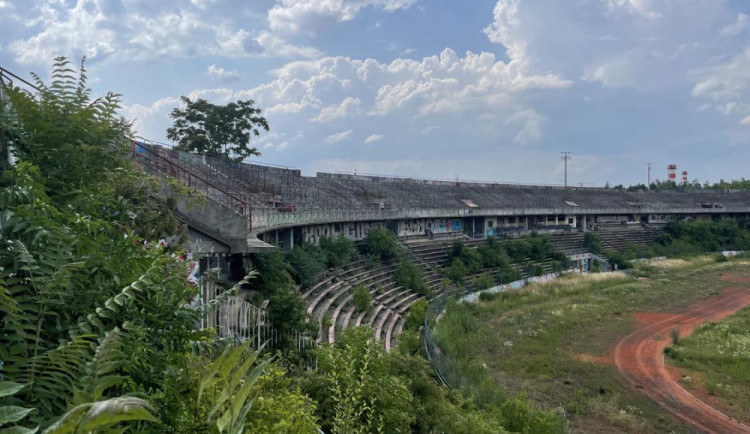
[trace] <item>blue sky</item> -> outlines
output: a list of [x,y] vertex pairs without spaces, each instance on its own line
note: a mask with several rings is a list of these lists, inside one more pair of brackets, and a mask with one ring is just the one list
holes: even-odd
[[591,185],[645,182],[647,161],[653,164],[653,178],[665,178],[666,164],[675,163],[700,181],[750,177],[750,2],[743,0],[473,0],[469,2],[442,0],[258,0],[252,2],[219,0],[0,0],[0,65],[26,77],[31,70],[45,76],[52,58],[63,54],[75,60],[86,54],[94,92],[115,91],[124,94],[122,115],[134,120],[139,135],[161,141],[170,122],[168,115],[182,94],[218,102],[251,98],[264,109],[272,130],[255,144],[263,153],[261,161],[301,168],[303,172],[340,171],[533,183],[562,183],[564,173],[559,151],[570,150],[569,183]]

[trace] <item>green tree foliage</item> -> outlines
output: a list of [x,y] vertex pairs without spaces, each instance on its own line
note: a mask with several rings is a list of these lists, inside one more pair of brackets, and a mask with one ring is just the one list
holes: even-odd
[[404,324],[405,329],[417,331],[424,324],[426,311],[427,307],[427,299],[420,299],[412,305],[406,318]]
[[743,250],[750,249],[750,228],[746,219],[737,220],[728,218],[719,220],[703,219],[684,221],[673,221],[668,223],[665,229],[665,234],[656,240],[663,245],[673,247],[673,250],[691,250],[691,246],[695,246],[700,251],[712,252],[722,250]]
[[348,433],[408,432],[414,419],[411,409],[413,399],[402,378],[389,374],[389,357],[383,348],[381,343],[374,338],[373,330],[368,327],[358,327],[345,331],[335,345],[323,347],[317,351],[319,365],[317,371],[311,372],[305,388],[319,403],[318,414],[324,422],[324,429],[328,432],[339,434]]
[[[304,307],[305,303],[300,293],[295,287],[291,273],[293,269],[280,249],[270,253],[255,255],[253,261],[259,273],[259,277],[250,284],[251,289],[258,291],[261,298],[269,300],[268,310],[272,322],[282,336],[294,330],[302,331],[306,328]],[[283,340],[282,345],[287,344]]]
[[176,148],[183,151],[216,156],[224,156],[239,161],[254,155],[259,156],[260,152],[255,147],[250,147],[251,139],[260,135],[260,130],[269,131],[268,121],[261,115],[261,109],[255,107],[253,100],[240,100],[223,105],[216,105],[200,98],[194,101],[184,96],[180,98],[185,108],[176,108],[169,114],[173,121],[173,126],[167,129],[167,138],[177,142]]
[[[20,399],[39,410],[30,417],[44,427],[68,409],[65,403],[75,401],[74,392],[83,393],[91,373],[90,362],[110,349],[107,338],[110,332],[120,329],[122,344],[128,346],[129,358],[113,362],[106,388],[85,389],[86,395],[112,399],[123,393],[141,392],[160,386],[162,372],[181,351],[188,351],[197,312],[184,306],[196,290],[185,281],[185,265],[152,244],[145,246],[139,234],[166,235],[159,231],[177,227],[171,213],[152,219],[155,201],[147,196],[152,184],[148,178],[133,169],[125,151],[125,123],[113,115],[118,102],[116,94],[91,101],[82,70],[76,79],[64,58],[57,59],[49,88],[37,80],[41,90],[37,98],[15,89],[9,91],[15,122],[1,125],[16,141],[20,162],[14,170],[5,172],[0,197],[0,304],[0,357],[5,377],[28,386],[18,393]],[[114,381],[123,374],[129,381]]]
[[[198,398],[198,379],[210,362],[210,354],[191,356],[193,347],[211,345],[211,336],[193,331],[199,312],[185,305],[195,294],[195,288],[186,282],[186,265],[154,244],[143,241],[175,234],[175,221],[168,207],[156,208],[157,201],[147,196],[155,183],[133,167],[121,142],[125,123],[111,115],[106,107],[116,104],[116,96],[90,102],[83,72],[73,89],[66,61],[58,60],[51,87],[43,87],[37,99],[15,89],[10,91],[14,122],[4,118],[1,128],[19,144],[19,165],[4,174],[0,194],[0,356],[3,378],[26,386],[2,398],[37,409],[25,418],[53,432],[89,432],[106,426],[121,433],[128,422],[138,424],[138,432],[208,432],[206,423],[213,404]],[[158,418],[171,424],[145,423]],[[258,414],[258,423],[264,423],[263,414]],[[27,432],[16,426],[12,432]],[[143,397],[156,404],[151,408]]]
[[395,236],[389,231],[383,228],[377,228],[369,231],[366,236],[361,245],[362,252],[367,255],[379,258],[383,260],[387,260],[395,258],[398,254],[398,242]]
[[294,385],[288,373],[276,364],[272,364],[267,367],[264,375],[259,378],[257,385],[257,394],[253,405],[248,415],[245,429],[248,434],[285,434],[289,433],[310,434],[318,434],[318,428],[317,419],[314,414],[316,407],[314,402],[300,391],[299,387]]
[[595,233],[591,232],[586,232],[584,236],[584,247],[593,253],[597,254],[601,253],[603,249],[600,238]]
[[423,295],[427,295],[428,291],[423,279],[422,273],[419,267],[406,260],[402,260],[393,272],[393,279],[403,288],[411,290]]
[[372,302],[371,294],[365,286],[360,284],[355,286],[352,291],[353,296],[353,300],[355,307],[358,312],[367,311],[371,308]]
[[481,290],[489,288],[495,285],[495,281],[492,276],[488,273],[484,273],[474,279],[474,284],[477,289]]
[[301,246],[296,246],[286,254],[286,258],[290,265],[297,282],[306,287],[312,284],[317,277],[326,270],[326,262],[319,247],[311,245],[303,245]]
[[315,279],[320,276],[327,267],[334,268],[343,266],[354,260],[357,254],[353,241],[341,235],[337,237],[322,237],[318,245],[305,244],[301,246],[297,246],[287,253],[287,260],[291,266],[290,270],[299,284],[306,287],[314,283]]
[[452,245],[452,249],[450,255],[451,258],[460,259],[466,268],[468,274],[473,274],[479,272],[482,268],[483,264],[483,260],[479,252],[475,249],[470,249],[462,240],[455,240]]
[[322,237],[320,240],[319,245],[325,259],[326,265],[332,268],[340,267],[346,265],[356,257],[357,252],[353,241],[340,234],[338,237]]
[[69,201],[81,196],[93,182],[103,185],[115,171],[119,171],[123,165],[123,157],[129,149],[129,124],[117,116],[120,102],[118,94],[110,93],[101,98],[92,99],[83,61],[77,75],[66,58],[58,56],[53,65],[51,85],[46,84],[33,73],[35,84],[40,90],[37,98],[18,88],[8,89],[9,101],[13,113],[22,129],[6,124],[4,129],[8,132],[19,160],[33,163],[39,168],[46,192],[51,196]]
[[443,269],[443,275],[452,282],[457,285],[461,285],[464,283],[466,276],[468,272],[467,268],[464,264],[463,260],[459,258],[452,259],[451,265]]

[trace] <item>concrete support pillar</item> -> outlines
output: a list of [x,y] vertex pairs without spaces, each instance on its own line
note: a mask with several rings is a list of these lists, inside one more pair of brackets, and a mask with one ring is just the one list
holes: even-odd
[[294,248],[294,228],[290,228],[290,250]]
[[583,232],[587,232],[587,217],[588,216],[584,215],[582,217],[582,222]]
[[530,229],[529,228],[528,216],[525,216],[524,219],[524,229],[526,230]]
[[555,225],[559,225],[559,215],[555,215]]

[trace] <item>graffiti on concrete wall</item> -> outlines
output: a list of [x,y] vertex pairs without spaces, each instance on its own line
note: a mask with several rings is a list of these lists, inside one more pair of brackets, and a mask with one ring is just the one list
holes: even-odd
[[304,226],[302,229],[302,237],[305,243],[312,244],[318,244],[321,238],[326,237],[337,237],[341,234],[345,237],[352,240],[360,240],[364,239],[368,232],[375,228],[384,228],[383,222],[375,221],[377,222],[362,222],[338,223]]
[[596,219],[596,223],[619,223],[626,222],[629,220],[629,216],[618,215],[620,216],[597,216]]
[[463,220],[457,219],[412,219],[408,220],[402,220],[398,222],[398,236],[426,235],[429,231],[433,234],[463,232],[464,228],[464,224]]

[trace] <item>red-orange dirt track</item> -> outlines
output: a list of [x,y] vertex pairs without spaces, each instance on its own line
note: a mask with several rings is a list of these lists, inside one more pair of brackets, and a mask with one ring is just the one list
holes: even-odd
[[[705,322],[715,322],[723,319],[750,304],[750,287],[732,287],[713,297],[693,303],[683,312],[678,314],[656,313],[636,313],[637,329],[617,342],[613,352],[613,361],[628,385],[655,401],[671,413],[703,432],[720,434],[750,434],[750,427],[733,419],[702,401],[679,385],[671,375],[664,363],[664,349],[671,344],[671,330],[678,330],[681,337],[688,336],[696,327]],[[724,280],[732,280],[738,283],[748,283],[728,276]]]

